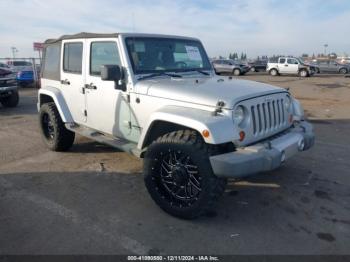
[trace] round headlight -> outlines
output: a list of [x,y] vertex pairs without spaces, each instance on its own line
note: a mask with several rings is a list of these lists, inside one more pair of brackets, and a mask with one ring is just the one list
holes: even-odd
[[234,122],[238,125],[244,120],[244,110],[242,106],[239,106],[234,110],[233,115]]
[[291,107],[291,98],[288,96],[287,96],[284,103],[285,109],[288,111],[290,111]]

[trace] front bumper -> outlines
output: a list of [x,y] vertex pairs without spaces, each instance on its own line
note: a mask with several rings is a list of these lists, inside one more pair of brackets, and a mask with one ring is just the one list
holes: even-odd
[[13,86],[1,86],[0,89],[0,95],[3,94],[1,95],[5,95],[12,92],[13,91],[15,91],[19,88],[15,85]]
[[284,161],[301,151],[307,150],[313,146],[315,138],[313,131],[312,125],[306,121],[302,121],[297,126],[293,127],[274,137],[256,144],[243,148],[241,148],[233,152],[217,155],[210,157],[211,164],[214,174],[220,177],[226,177],[237,178],[246,176],[265,171],[273,170],[279,167]]

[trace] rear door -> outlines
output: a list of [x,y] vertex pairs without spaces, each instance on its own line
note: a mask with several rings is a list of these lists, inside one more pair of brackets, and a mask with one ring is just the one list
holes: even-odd
[[325,61],[320,61],[319,60],[318,65],[320,69],[320,71],[325,73],[329,72],[329,62]]
[[286,62],[286,58],[279,58],[278,63],[278,68],[280,73],[288,73],[288,64]]
[[217,60],[213,62],[215,70],[217,71],[215,72],[222,73],[220,72],[225,72],[224,67],[223,61],[221,60]]
[[61,84],[61,91],[63,95],[75,122],[77,123],[84,124],[86,121],[85,101],[85,97],[83,93],[83,86],[85,82],[85,71],[83,65],[85,63],[84,48],[84,44],[85,40],[81,39],[75,39],[73,40],[69,40],[63,41],[61,53],[62,61],[61,65],[62,65],[60,84]]

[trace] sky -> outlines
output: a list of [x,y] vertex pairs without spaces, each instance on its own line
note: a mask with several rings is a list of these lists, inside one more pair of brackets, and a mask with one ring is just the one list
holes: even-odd
[[18,50],[17,57],[38,56],[33,50],[33,42],[41,42],[49,38],[56,38],[64,34],[71,34],[81,32],[109,33],[114,32],[133,32],[171,34],[197,37],[201,39],[210,57],[225,56],[232,52],[245,52],[251,58],[262,55],[283,54],[288,55],[315,54],[324,52],[324,44],[328,44],[327,52],[334,52],[338,54],[346,53],[350,54],[350,0],[248,0],[174,0],[170,1],[166,0],[55,0],[0,0],[1,17],[0,22],[0,57],[12,57],[11,47],[15,46]]

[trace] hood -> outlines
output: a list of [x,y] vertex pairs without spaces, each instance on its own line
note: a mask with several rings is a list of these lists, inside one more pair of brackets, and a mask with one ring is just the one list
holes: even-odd
[[220,100],[225,102],[225,108],[232,109],[236,103],[254,97],[287,91],[285,89],[258,82],[236,79],[230,79],[227,77],[199,77],[197,78],[184,76],[183,78],[173,78],[165,77],[139,81],[135,86],[136,92],[151,96],[186,102],[215,107],[218,101]]

